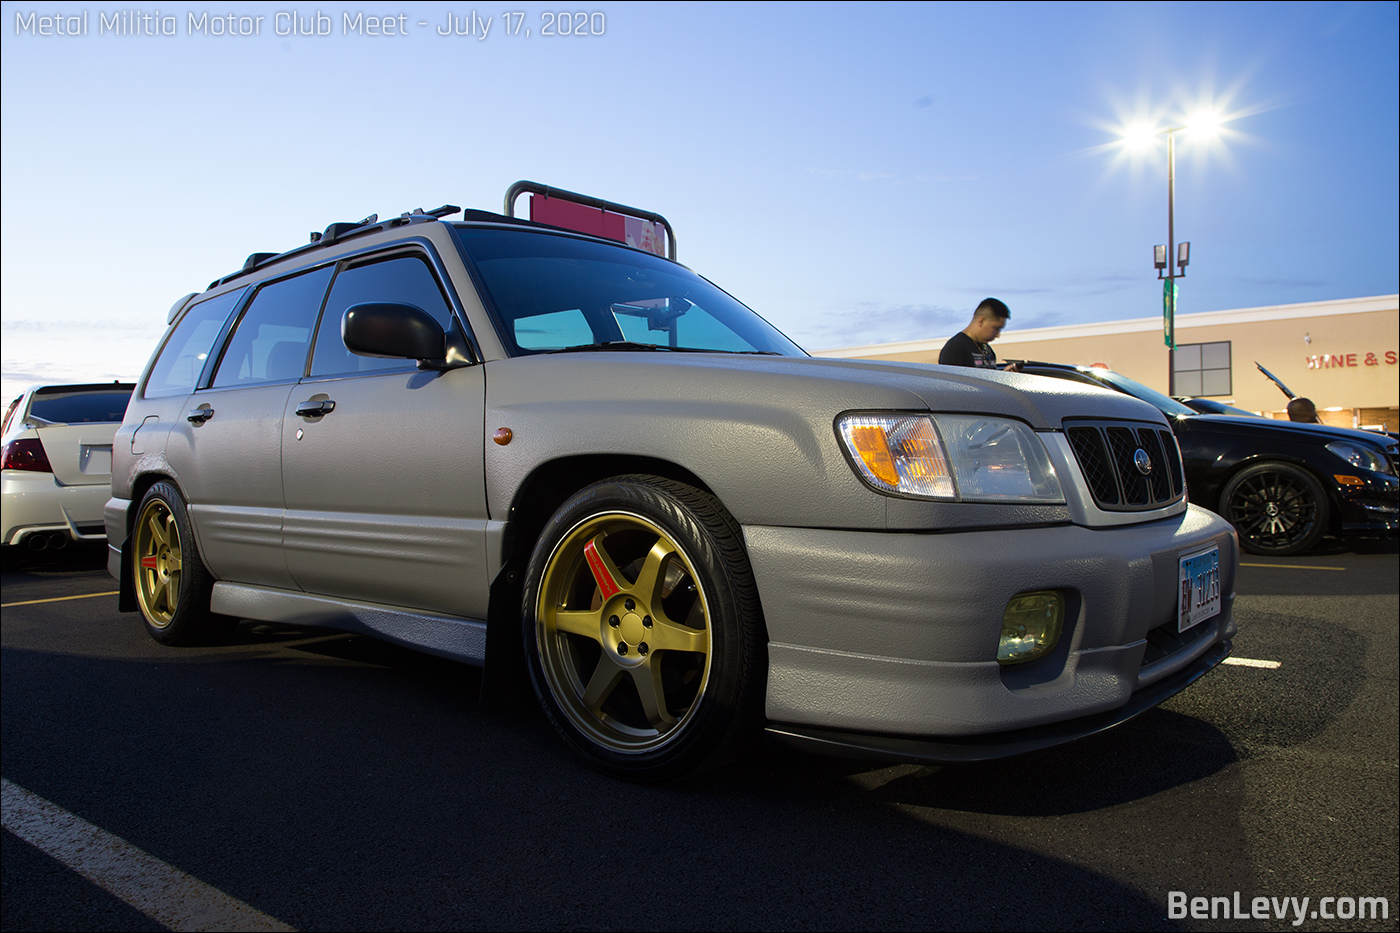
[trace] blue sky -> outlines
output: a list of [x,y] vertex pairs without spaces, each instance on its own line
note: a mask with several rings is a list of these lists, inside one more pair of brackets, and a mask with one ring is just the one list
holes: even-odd
[[[1179,308],[1186,313],[1400,292],[1398,4],[592,4],[602,35],[544,37],[541,5],[421,4],[38,5],[2,4],[0,357],[6,396],[26,382],[137,377],[175,299],[238,267],[250,251],[291,249],[331,222],[449,203],[498,211],[507,185],[523,177],[662,212],[676,225],[680,260],[728,289],[810,349],[945,336],[961,328],[980,297],[997,294],[1012,306],[1012,328],[1149,316],[1161,310],[1151,246],[1166,241],[1166,144],[1129,156],[1115,143],[1124,124],[1148,118],[1163,127],[1205,104],[1233,117],[1215,144],[1178,140],[1176,235],[1193,243]],[[176,24],[175,36],[98,35],[102,14],[157,9]],[[259,36],[190,35],[190,14],[263,16]],[[88,14],[89,36],[39,36],[23,27],[28,15]],[[344,12],[406,18],[409,36],[344,35]],[[330,36],[276,36],[276,11],[329,17]],[[436,36],[448,13],[492,21],[486,38]],[[504,10],[524,11],[519,35],[507,35]]]

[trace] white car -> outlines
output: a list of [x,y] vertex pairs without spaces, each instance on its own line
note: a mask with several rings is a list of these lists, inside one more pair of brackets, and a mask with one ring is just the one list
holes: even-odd
[[110,495],[112,438],[122,421],[134,384],[114,382],[97,384],[33,386],[9,403],[3,422],[3,487],[0,544],[38,551],[60,548],[79,540],[104,541],[103,507]]

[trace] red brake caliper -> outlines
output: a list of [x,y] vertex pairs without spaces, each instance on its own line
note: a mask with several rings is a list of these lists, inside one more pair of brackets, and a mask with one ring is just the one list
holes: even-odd
[[603,601],[606,601],[620,592],[620,588],[608,570],[593,541],[589,541],[584,548],[585,556],[595,580],[599,587]]

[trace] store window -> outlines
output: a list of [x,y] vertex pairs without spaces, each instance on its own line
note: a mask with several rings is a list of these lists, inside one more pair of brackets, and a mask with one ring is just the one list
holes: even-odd
[[1174,371],[1174,394],[1181,397],[1209,396],[1227,396],[1232,394],[1231,361],[1231,341],[1178,345],[1175,352]]

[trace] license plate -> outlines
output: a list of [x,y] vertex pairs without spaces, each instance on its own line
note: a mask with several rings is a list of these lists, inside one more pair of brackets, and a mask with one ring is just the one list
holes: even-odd
[[1219,572],[1219,547],[1213,547],[1206,551],[1182,557],[1180,561],[1178,614],[1178,632],[1184,632],[1197,624],[1218,614],[1221,610],[1221,592]]

